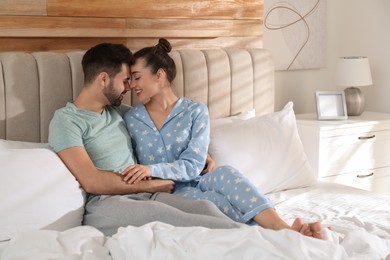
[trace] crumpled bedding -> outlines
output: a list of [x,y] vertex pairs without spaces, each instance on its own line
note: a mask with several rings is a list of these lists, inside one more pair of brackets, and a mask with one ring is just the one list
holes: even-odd
[[214,230],[201,227],[175,227],[159,222],[153,222],[140,227],[128,226],[120,229],[111,237],[106,237],[99,231],[93,227],[83,226],[61,232],[44,230],[20,233],[5,245],[0,243],[1,259],[87,259],[116,259],[160,259],[164,260],[175,259],[213,259],[217,260],[242,259],[327,259],[369,260],[390,259],[390,201],[389,196],[371,193],[341,185],[321,183],[310,187],[268,194],[282,218],[291,223],[296,216],[305,216],[304,221],[321,221],[324,226],[333,226],[332,234],[333,242],[320,240],[302,236],[296,232],[287,230],[276,231],[263,229],[256,226],[250,226],[240,229],[222,229]]
[[163,259],[167,260],[182,259],[257,259],[347,259],[346,254],[342,248],[336,244],[326,241],[302,236],[296,232],[288,230],[276,231],[268,230],[253,226],[240,229],[224,230],[213,230],[200,227],[186,228],[173,227],[167,224],[154,222],[139,228],[129,227],[121,229],[113,237],[109,238],[106,244],[110,251],[114,259]]
[[10,240],[1,255],[2,260],[20,259],[37,260],[49,259],[64,260],[75,260],[79,259],[88,260],[107,260],[112,259],[107,248],[104,246],[106,239],[103,233],[95,228],[88,226],[80,226],[62,232],[50,230],[41,230],[22,232]]
[[111,237],[106,237],[99,231],[93,227],[85,226],[77,227],[63,232],[43,230],[22,233],[11,240],[3,252],[1,259],[11,260],[16,259],[56,259],[105,260],[146,259],[150,260],[157,259],[169,260],[178,259],[213,259],[217,260],[242,259],[319,259],[348,260],[367,259],[388,259],[390,251],[390,240],[381,238],[361,230],[355,230],[347,233],[341,243],[321,240],[303,236],[296,232],[288,230],[274,231],[255,226],[250,226],[239,229],[209,229],[201,227],[176,227],[160,222],[153,222],[140,227],[129,226],[124,228],[120,228],[116,234]]

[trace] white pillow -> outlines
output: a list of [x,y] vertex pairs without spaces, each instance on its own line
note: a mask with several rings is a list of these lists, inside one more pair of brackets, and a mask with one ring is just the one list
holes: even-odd
[[37,143],[33,142],[17,141],[0,139],[0,150],[3,149],[21,149],[40,148],[45,148],[50,149],[50,147],[48,143]]
[[54,152],[48,149],[37,148],[21,149],[6,149],[0,149],[0,196],[1,200],[0,209],[0,241],[12,238],[17,232],[22,231],[34,230],[43,228],[60,231],[81,225],[84,212],[85,193],[79,186],[79,184],[60,159]]
[[308,186],[317,183],[302,145],[297,129],[295,115],[293,109],[293,103],[289,102],[281,111],[245,120],[231,119],[212,120],[211,129],[211,140],[209,151],[218,165],[230,165],[236,168],[254,184],[262,193],[266,193],[295,188]]
[[[220,127],[224,127],[229,124],[240,121],[245,120],[252,118],[256,116],[255,111],[254,109],[247,111],[234,116],[226,117],[217,119],[213,119],[210,121],[210,125],[211,129],[215,129]],[[1,146],[1,142],[0,144]]]

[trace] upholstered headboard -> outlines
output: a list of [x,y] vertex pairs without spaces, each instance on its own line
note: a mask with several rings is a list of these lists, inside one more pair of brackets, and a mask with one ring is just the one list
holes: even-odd
[[[63,53],[55,52],[38,52],[34,53],[16,52],[6,52],[0,53],[0,139],[36,142],[47,142],[48,132],[48,125],[55,110],[63,106],[77,96],[83,85],[83,73],[81,67],[81,61],[84,51]],[[178,73],[174,83],[178,95],[187,97],[208,104],[211,118],[218,118],[236,114],[255,108],[258,115],[274,111],[274,68],[270,53],[263,49],[211,49],[205,50],[185,49],[171,52],[171,56],[175,61]],[[138,102],[129,92],[125,100],[125,104],[134,105]]]

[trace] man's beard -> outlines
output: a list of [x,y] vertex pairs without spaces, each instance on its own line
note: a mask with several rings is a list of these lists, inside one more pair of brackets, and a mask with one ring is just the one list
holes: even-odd
[[118,95],[115,91],[113,84],[113,82],[111,81],[108,86],[109,87],[105,88],[104,92],[103,92],[106,97],[110,103],[110,104],[114,106],[120,106],[123,98],[122,96],[124,93],[119,94],[119,97]]

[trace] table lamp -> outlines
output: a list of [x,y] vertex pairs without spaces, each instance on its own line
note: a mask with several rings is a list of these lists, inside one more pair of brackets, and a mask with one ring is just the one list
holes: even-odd
[[359,56],[351,56],[347,57],[340,57],[338,62],[337,75],[337,84],[341,86],[348,86],[344,89],[347,112],[348,116],[357,116],[361,115],[364,110],[365,104],[365,99],[363,94],[358,87],[372,85],[372,79],[369,61],[367,57]]

